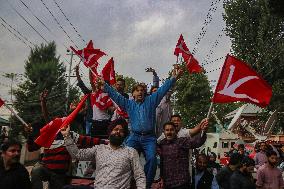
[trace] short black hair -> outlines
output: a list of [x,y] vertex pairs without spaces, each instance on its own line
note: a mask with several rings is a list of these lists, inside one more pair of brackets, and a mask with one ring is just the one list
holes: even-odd
[[271,157],[273,155],[277,156],[277,153],[276,152],[272,150],[268,150],[266,153],[267,158],[268,157]]
[[182,119],[180,115],[178,114],[173,114],[170,119],[172,120],[172,118],[177,117],[181,119]]
[[125,119],[119,118],[120,119],[116,119],[112,121],[108,127],[108,135],[110,135],[110,134],[114,128],[118,125],[122,125],[124,130],[125,137],[129,135],[128,123],[127,122]]
[[8,150],[8,148],[12,146],[17,145],[21,148],[22,148],[22,146],[20,142],[19,141],[12,138],[8,138],[8,140],[4,142],[1,146],[1,150],[4,152]]
[[165,130],[166,125],[172,125],[175,129],[175,124],[172,122],[167,122],[163,124],[163,130]]
[[208,156],[205,154],[203,153],[201,153],[196,156],[196,160],[197,160],[201,157],[205,158],[207,162],[208,160]]
[[246,156],[245,155],[241,161],[241,164],[245,166],[255,166],[255,161],[252,159]]
[[242,156],[238,153],[233,153],[230,155],[229,164],[232,165],[236,165],[240,164],[241,160],[242,160]]
[[244,144],[239,144],[238,147],[238,149],[242,148],[243,150],[245,148]]
[[126,80],[125,82],[125,79],[121,78],[117,78],[116,81],[116,82],[121,81],[125,84]]

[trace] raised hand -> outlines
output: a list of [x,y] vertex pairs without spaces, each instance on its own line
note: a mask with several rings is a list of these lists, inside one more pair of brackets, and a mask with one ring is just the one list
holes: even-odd
[[32,124],[27,124],[29,125],[23,125],[24,129],[24,130],[27,134],[31,134],[33,130],[32,126],[30,125]]
[[177,79],[182,75],[183,71],[183,70],[177,63],[176,65],[175,63],[174,68],[172,71],[172,76],[176,78]]
[[208,127],[209,120],[207,119],[209,118],[205,118],[198,124],[200,125],[200,129],[204,131],[207,131]]
[[69,125],[65,127],[60,130],[62,135],[64,136],[62,137],[66,137],[70,135],[70,126]]

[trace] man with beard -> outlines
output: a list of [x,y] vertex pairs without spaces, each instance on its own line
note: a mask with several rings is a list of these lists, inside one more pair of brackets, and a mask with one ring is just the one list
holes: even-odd
[[254,160],[246,156],[241,160],[241,164],[239,168],[235,171],[234,172],[230,178],[230,189],[254,189],[256,188],[252,174],[254,172],[254,168],[255,164]]
[[270,189],[268,188],[275,189],[282,189],[284,188],[284,184],[281,171],[276,167],[278,163],[278,159],[277,154],[275,151],[269,150],[271,151],[267,151],[266,156],[267,154],[267,159],[268,161],[257,170],[257,179],[256,184],[257,188],[262,189]]
[[[161,184],[167,189],[185,189],[190,187],[189,163],[189,149],[199,148],[205,142],[206,138],[206,133],[202,136],[198,133],[195,137],[189,138],[177,138],[176,128],[172,122],[168,122],[163,125],[165,137],[165,139],[160,142],[159,148],[161,160],[160,177],[161,175]],[[200,128],[206,131],[208,123],[206,121]]]
[[155,135],[156,109],[162,99],[180,76],[181,76],[182,72],[182,68],[174,68],[171,78],[166,80],[162,86],[156,92],[150,95],[145,96],[145,87],[140,84],[133,86],[132,93],[134,100],[127,99],[118,93],[101,78],[98,78],[98,82],[104,83],[104,91],[108,93],[112,100],[121,107],[128,113],[129,117],[129,121],[131,125],[131,133],[126,142],[127,146],[135,148],[138,152],[143,152],[145,156],[146,162],[144,169],[146,176],[147,184],[147,188],[151,188],[151,186],[155,176],[157,164],[156,149],[156,141],[157,139]]
[[267,149],[267,145],[266,142],[262,141],[261,143],[260,141],[259,147],[260,151],[256,153],[254,160],[255,160],[255,166],[257,170],[260,166],[261,166],[267,162],[267,157],[266,153]]
[[92,161],[96,161],[96,171],[95,188],[104,189],[129,189],[130,187],[132,178],[134,178],[136,182],[137,189],[145,189],[146,185],[146,181],[144,173],[142,167],[140,163],[138,154],[136,150],[132,148],[122,145],[124,140],[128,134],[128,127],[127,122],[123,119],[113,120],[108,128],[109,138],[109,145],[98,145],[91,148],[85,149],[78,149],[74,142],[70,133],[70,127],[61,130],[62,135],[64,136],[65,140],[66,147],[71,156],[79,160]]
[[196,166],[194,170],[193,168],[192,182],[191,189],[217,189],[219,188],[217,183],[215,179],[214,180],[214,175],[207,170],[207,165],[208,161],[207,160],[207,156],[204,154],[198,154],[196,158]]
[[2,153],[1,155],[2,157],[0,161],[0,188],[3,189],[30,189],[31,187],[31,183],[29,178],[29,174],[25,167],[21,164],[19,163],[21,150],[21,145],[19,142],[12,139],[8,139],[7,141],[3,143],[1,147]]

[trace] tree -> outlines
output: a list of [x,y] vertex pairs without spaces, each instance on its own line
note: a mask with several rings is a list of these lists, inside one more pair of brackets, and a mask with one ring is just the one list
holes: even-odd
[[188,128],[194,127],[198,123],[204,118],[206,117],[210,104],[210,97],[212,96],[212,92],[210,90],[210,86],[207,77],[204,73],[194,74],[189,75],[186,71],[177,82],[175,88],[175,93],[174,97],[176,100],[174,106],[175,111],[181,115],[184,123]]
[[[243,60],[249,64],[259,73],[263,76],[266,81],[273,87],[273,96],[270,104],[268,108],[269,110],[273,110],[277,109],[280,113],[284,111],[284,102],[283,93],[284,77],[283,73],[284,69],[284,41],[283,34],[284,30],[283,25],[284,21],[284,17],[280,16],[284,12],[278,7],[283,7],[283,3],[278,2],[274,0],[229,0],[224,2],[224,7],[225,11],[224,18],[226,22],[226,33],[231,38],[233,55]],[[277,125],[284,125],[283,115],[279,113],[280,119]]]
[[[54,42],[52,42],[46,45],[37,46],[33,49],[31,51],[27,61],[25,63],[25,74],[24,72],[25,81],[21,84],[18,87],[14,92],[16,100],[14,104],[15,108],[20,116],[28,123],[37,124],[35,125],[42,126],[46,123],[43,121],[39,97],[40,93],[45,89],[49,90],[49,95],[48,99],[47,106],[50,111],[50,117],[61,117],[66,115],[65,109],[66,101],[66,92],[67,84],[65,74],[66,69],[63,63],[59,61],[59,56],[56,55],[56,46]],[[77,88],[71,87],[69,99],[69,102],[71,102],[75,99],[77,99],[79,94]],[[17,129],[13,129],[17,132]]]

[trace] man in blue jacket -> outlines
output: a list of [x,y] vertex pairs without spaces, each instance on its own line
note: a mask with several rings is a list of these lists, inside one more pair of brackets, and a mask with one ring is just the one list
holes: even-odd
[[167,92],[174,84],[178,78],[182,73],[182,69],[178,67],[173,70],[171,78],[166,80],[164,84],[155,92],[150,95],[145,97],[145,90],[143,85],[139,84],[134,86],[132,90],[133,100],[127,99],[120,94],[106,83],[103,80],[104,86],[104,90],[108,93],[112,100],[125,110],[129,116],[129,120],[131,127],[131,133],[129,137],[126,142],[127,146],[132,147],[139,151],[144,153],[146,159],[146,163],[144,169],[146,176],[147,188],[150,188],[152,183],[155,176],[156,168],[157,164],[156,153],[156,140],[155,131],[156,109],[160,102]]

